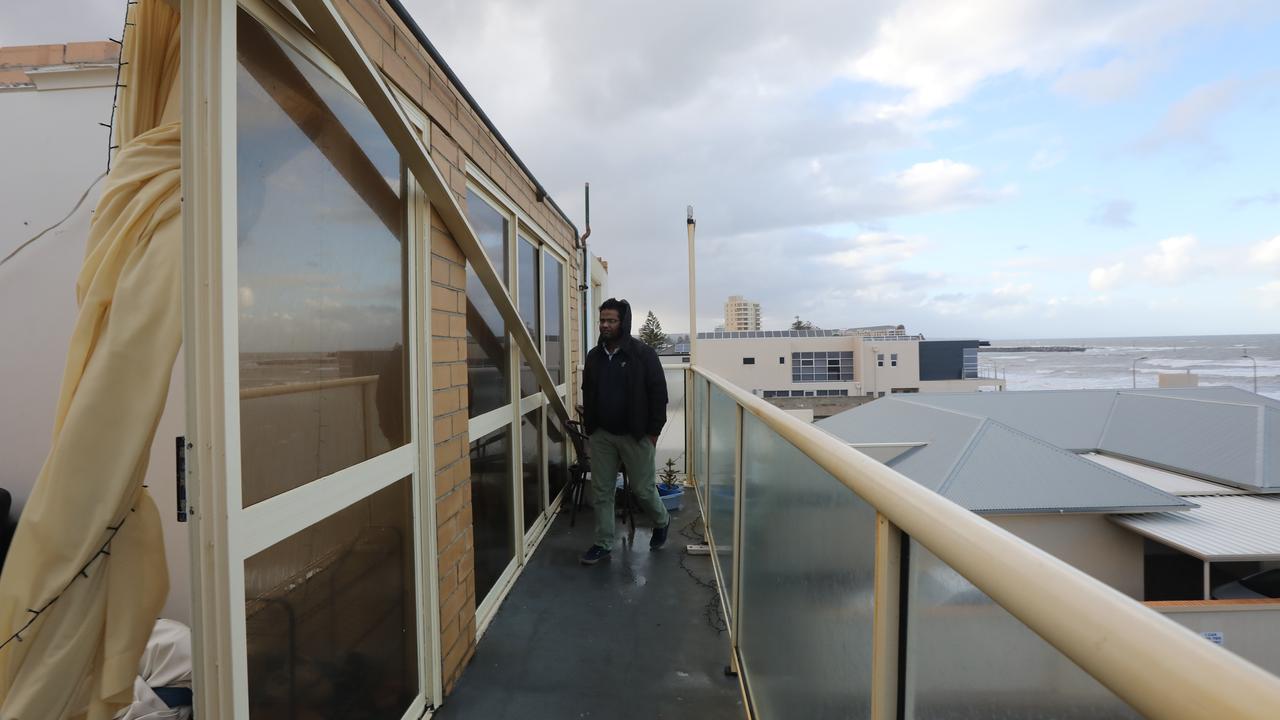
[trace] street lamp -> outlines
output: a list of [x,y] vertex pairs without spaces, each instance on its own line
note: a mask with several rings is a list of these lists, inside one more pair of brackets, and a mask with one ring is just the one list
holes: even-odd
[[873,398],[877,397],[878,375],[876,368],[878,364],[878,347],[873,346],[871,349],[872,353],[871,363],[872,377],[872,387],[871,394]]
[[1256,360],[1245,351],[1242,354],[1242,358],[1251,360],[1253,367],[1253,391],[1256,395],[1258,391],[1257,384],[1257,365]]
[[1136,363],[1140,361],[1147,360],[1149,356],[1142,356],[1134,359],[1131,365],[1132,379],[1132,385],[1135,390],[1136,388]]

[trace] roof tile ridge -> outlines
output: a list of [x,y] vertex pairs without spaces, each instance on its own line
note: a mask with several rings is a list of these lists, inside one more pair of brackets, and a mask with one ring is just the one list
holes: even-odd
[[[1090,467],[1099,469],[1122,480],[1126,483],[1138,489],[1150,491],[1166,496],[1188,507],[1197,507],[1194,503],[1133,478],[1101,464],[1092,462],[1080,457],[1078,453],[1069,451],[1031,434],[998,421],[987,418],[988,422],[1004,429],[1015,435],[1030,441],[1058,454],[1067,456],[1078,462],[1085,463]],[[971,448],[966,448],[966,452],[962,455],[962,460],[967,460]],[[958,472],[959,462],[954,470]],[[947,479],[948,484],[951,479],[950,474]]]
[[952,464],[936,490],[937,494],[945,497],[945,493],[955,478],[959,471],[967,462],[982,436],[986,433],[988,427],[995,422],[989,418],[980,418],[980,421],[967,440],[963,450]]

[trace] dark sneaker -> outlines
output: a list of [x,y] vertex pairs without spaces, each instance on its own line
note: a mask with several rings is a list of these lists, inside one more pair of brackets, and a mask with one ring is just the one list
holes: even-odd
[[597,563],[601,560],[609,556],[611,551],[597,545],[593,545],[590,549],[583,554],[580,559],[581,564],[586,565],[593,565]]
[[670,519],[664,527],[654,527],[650,542],[650,550],[656,550],[662,548],[666,542],[670,525]]

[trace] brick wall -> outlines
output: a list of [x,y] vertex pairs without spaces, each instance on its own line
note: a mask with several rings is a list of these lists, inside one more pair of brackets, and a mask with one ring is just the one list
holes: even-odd
[[[435,451],[436,542],[438,555],[441,641],[445,693],[449,693],[476,649],[474,555],[468,433],[465,304],[465,258],[435,210],[431,210],[430,236],[432,348],[433,436]],[[536,185],[521,170],[386,3],[375,0],[338,0],[337,6],[370,58],[430,117],[430,154],[461,205],[465,206],[467,160],[505,192],[570,258],[566,274],[571,299],[567,329],[571,346],[571,387],[578,387],[579,295],[576,290],[582,279],[580,254],[574,252],[575,239],[572,227],[548,204],[536,200]]]
[[114,65],[119,59],[120,45],[109,41],[0,47],[0,89],[35,85],[25,71],[38,68],[68,65]]

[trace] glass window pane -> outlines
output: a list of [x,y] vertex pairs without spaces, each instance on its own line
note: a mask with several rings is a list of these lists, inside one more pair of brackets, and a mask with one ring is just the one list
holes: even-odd
[[569,481],[568,438],[557,416],[552,412],[548,412],[547,419],[548,487],[550,499],[554,500]]
[[544,354],[545,362],[552,379],[558,386],[564,382],[565,327],[564,322],[564,271],[562,263],[549,253],[544,253],[544,327],[545,337]]
[[475,554],[476,594],[475,598],[477,605],[483,600],[514,557],[514,542],[512,524],[514,509],[514,492],[511,475],[511,427],[506,426],[472,442],[470,448],[471,484]]
[[521,453],[524,526],[526,533],[541,515],[545,505],[542,498],[542,452],[541,409],[536,409],[522,416],[521,429]]
[[418,693],[417,644],[411,481],[406,477],[247,559],[244,564],[249,708],[253,718],[352,717],[401,717]]
[[405,207],[399,157],[370,114],[351,94],[241,11],[238,22],[237,166],[241,461],[243,502],[246,507],[408,443],[407,399]]
[[[505,324],[495,304],[481,284],[472,266],[468,262],[466,292],[467,316],[469,417],[475,417],[510,403],[508,342]],[[506,245],[509,223],[507,219],[472,190],[468,190],[467,199],[468,219],[500,278],[506,281],[508,271]]]
[[[540,343],[539,334],[540,317],[539,306],[539,276],[538,267],[539,249],[521,235],[518,240],[517,260],[518,276],[518,309],[525,326],[536,344]],[[527,397],[537,392],[539,388],[528,360],[522,358],[520,379],[521,397]]]

